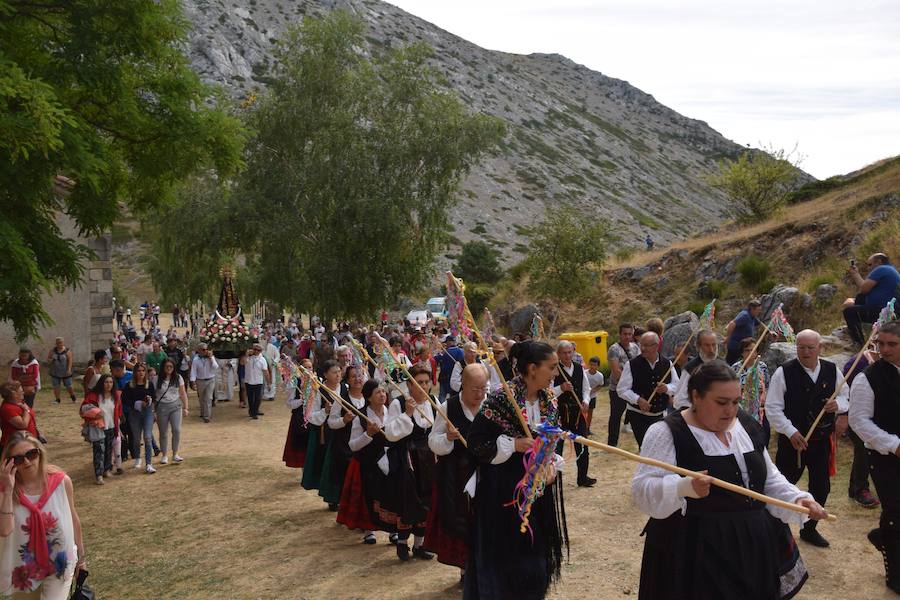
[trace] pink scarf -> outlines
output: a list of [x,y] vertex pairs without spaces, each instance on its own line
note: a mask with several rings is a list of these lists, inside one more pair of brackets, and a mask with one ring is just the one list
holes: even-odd
[[29,538],[28,547],[35,557],[37,565],[41,572],[37,578],[42,579],[57,571],[49,557],[45,520],[41,510],[59,485],[65,479],[65,472],[58,471],[51,474],[47,477],[47,483],[44,491],[36,504],[31,502],[21,490],[18,491],[18,500],[20,504],[29,510]]

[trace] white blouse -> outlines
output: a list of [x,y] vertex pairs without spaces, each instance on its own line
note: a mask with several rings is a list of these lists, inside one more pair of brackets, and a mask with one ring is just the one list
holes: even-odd
[[[328,427],[335,430],[342,429],[345,425],[341,412],[343,405],[338,402],[333,402],[327,418]],[[350,401],[355,408],[361,410],[365,404],[364,398],[360,397],[356,398],[349,394]]]
[[[639,464],[632,482],[632,499],[641,511],[656,519],[666,518],[678,510],[684,514],[687,507],[686,497],[696,497],[690,479],[651,465]],[[730,444],[725,444],[712,432],[689,425],[690,430],[705,454],[709,456],[735,456],[745,486],[749,485],[746,462],[743,455],[754,450],[752,439],[736,418],[731,429],[725,432]],[[657,422],[648,429],[641,448],[641,455],[671,464],[676,465],[676,453],[672,434],[666,422]],[[771,460],[768,451],[764,449],[763,454],[767,472],[763,493],[778,499],[793,503],[802,498],[813,498],[810,494],[803,492],[787,481]],[[786,523],[802,523],[809,519],[804,514],[766,504],[766,508],[772,515]]]
[[[313,399],[313,404],[308,421],[315,426],[320,426],[324,424],[328,417],[328,413],[329,409],[325,407],[325,401],[332,402],[332,398],[330,394],[326,397],[324,392],[318,390]],[[336,390],[332,390],[335,395],[340,395],[340,384]],[[339,404],[336,401],[332,404]],[[326,384],[320,384],[323,386]]]

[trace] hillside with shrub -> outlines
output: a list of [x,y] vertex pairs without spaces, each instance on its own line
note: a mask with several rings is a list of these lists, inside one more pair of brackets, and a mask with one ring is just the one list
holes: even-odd
[[712,234],[687,240],[657,251],[633,254],[629,251],[616,252],[616,241],[607,248],[608,263],[601,278],[586,301],[559,305],[541,302],[530,291],[527,261],[512,269],[489,304],[498,319],[506,323],[516,309],[535,301],[547,316],[559,309],[557,331],[605,328],[612,333],[620,321],[642,322],[653,316],[666,317],[689,309],[699,313],[711,298],[717,298],[718,323],[721,329],[749,299],[769,293],[777,286],[797,288],[785,310],[796,330],[812,326],[826,333],[843,324],[840,307],[843,300],[856,294],[845,274],[852,258],[861,266],[871,253],[882,251],[894,259],[900,258],[900,157],[882,161],[850,175],[814,182],[792,193],[791,204],[765,221],[744,228],[728,223]]

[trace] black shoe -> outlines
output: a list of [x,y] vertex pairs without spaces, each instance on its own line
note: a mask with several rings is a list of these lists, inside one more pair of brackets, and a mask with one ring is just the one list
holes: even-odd
[[389,544],[396,545],[398,542],[398,534],[396,533],[390,533],[389,536]]
[[260,411],[261,412],[257,412],[257,416],[262,416],[266,413],[264,413]]
[[396,548],[398,558],[402,561],[410,561],[410,553],[408,545],[405,543],[399,543],[398,541]]
[[203,420],[204,423],[209,423],[210,421],[210,419],[206,417],[204,417]]
[[369,533],[364,536],[363,540],[363,544],[370,545],[376,544],[377,541],[375,536],[374,533]]
[[157,447],[158,448],[154,448],[153,451],[154,457],[158,457],[161,452],[161,450]]
[[830,546],[829,542],[814,528],[810,527],[803,527],[800,531],[800,538],[808,543],[821,548],[826,548]]
[[339,507],[340,506],[336,503],[329,503],[328,506],[329,511],[333,512],[337,512]]
[[39,435],[38,437],[38,441],[42,444],[45,445],[48,443],[46,439],[46,438],[41,435]]
[[432,560],[436,556],[432,553],[423,549],[422,547],[413,547],[412,551],[412,555],[417,558],[424,560]]
[[252,418],[250,419],[257,420],[258,420],[258,416],[254,415],[250,417]]
[[577,482],[578,487],[593,487],[597,482],[596,478],[589,477],[585,477],[584,479]]
[[61,402],[62,401],[58,398],[57,398],[53,401],[57,404],[60,404]]

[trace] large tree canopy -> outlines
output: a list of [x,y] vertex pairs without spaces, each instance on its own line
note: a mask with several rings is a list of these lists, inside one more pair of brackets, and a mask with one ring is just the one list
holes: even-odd
[[[20,339],[32,334],[50,319],[41,306],[41,292],[77,285],[82,275],[81,261],[89,254],[85,248],[62,236],[56,220],[61,212],[70,216],[83,235],[92,236],[108,229],[119,214],[117,202],[126,201],[134,214],[145,215],[169,203],[179,182],[200,168],[215,168],[224,176],[239,168],[244,135],[240,122],[215,107],[213,90],[200,83],[182,52],[186,27],[177,1],[97,0],[24,2],[0,1],[0,247],[0,320],[11,321]],[[57,174],[75,182],[67,197],[54,196],[51,191]]]
[[325,315],[366,316],[404,294],[418,291],[432,273],[433,259],[446,240],[449,210],[455,202],[460,177],[503,136],[503,124],[493,117],[470,113],[457,97],[442,87],[438,76],[426,63],[430,50],[420,45],[396,49],[374,48],[375,57],[364,56],[363,23],[340,10],[320,20],[307,18],[301,27],[290,29],[280,45],[274,83],[247,117],[255,133],[248,146],[247,168],[229,195],[229,214],[216,223],[206,223],[222,235],[223,244],[235,243],[234,252],[246,259],[255,294],[280,304]]

